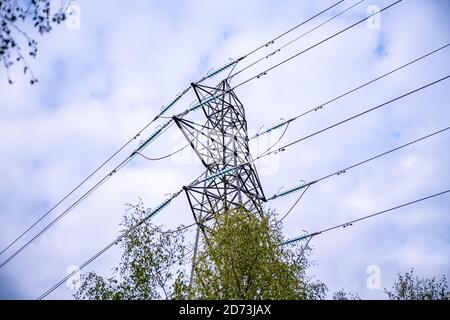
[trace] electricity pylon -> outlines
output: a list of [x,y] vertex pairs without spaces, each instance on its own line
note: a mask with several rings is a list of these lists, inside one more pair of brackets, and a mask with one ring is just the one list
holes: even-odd
[[262,202],[266,201],[257,172],[252,160],[248,142],[247,125],[244,107],[225,79],[214,88],[205,85],[191,84],[199,101],[203,102],[202,107],[206,120],[204,124],[199,124],[184,118],[174,117],[174,120],[186,138],[206,169],[205,175],[210,178],[200,183],[195,182],[184,188],[195,220],[206,237],[208,229],[213,228],[215,223],[215,216],[227,210],[238,208],[244,208],[256,214],[262,214]]

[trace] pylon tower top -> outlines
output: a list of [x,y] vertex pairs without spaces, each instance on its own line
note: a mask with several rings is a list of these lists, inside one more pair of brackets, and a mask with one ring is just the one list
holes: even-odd
[[187,195],[192,212],[197,223],[205,228],[207,221],[214,221],[215,215],[229,209],[244,208],[257,214],[262,214],[262,203],[265,199],[259,178],[250,153],[247,126],[244,107],[227,81],[223,80],[215,87],[196,84],[192,85],[199,102],[209,101],[201,106],[206,119],[202,125],[185,118],[174,117],[175,121],[206,169],[205,175],[212,178],[200,183],[193,183],[184,188]]

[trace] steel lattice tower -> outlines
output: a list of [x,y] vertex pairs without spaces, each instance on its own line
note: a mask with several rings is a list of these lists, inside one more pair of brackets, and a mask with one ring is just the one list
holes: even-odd
[[174,117],[174,120],[186,138],[206,169],[205,175],[210,178],[203,182],[195,182],[184,188],[195,220],[205,235],[206,222],[210,221],[214,222],[215,215],[227,210],[241,207],[257,214],[262,214],[261,204],[265,198],[256,169],[251,158],[248,142],[247,125],[244,107],[225,79],[216,88],[203,85],[192,84],[194,90],[199,101],[202,105],[202,109],[206,119],[205,124],[199,124],[184,118]]

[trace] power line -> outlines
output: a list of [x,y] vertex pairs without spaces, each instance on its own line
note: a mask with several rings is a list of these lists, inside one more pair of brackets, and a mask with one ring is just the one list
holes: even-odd
[[[282,122],[267,129],[262,132],[256,134],[249,138],[251,140],[257,138],[274,130],[288,125],[292,122],[308,114],[322,109],[326,106],[346,96],[380,80],[420,61],[450,46],[450,44],[447,44],[428,52],[418,57],[383,74],[353,88],[308,110],[302,113],[287,120],[283,120]],[[282,135],[284,137],[285,130]],[[266,153],[268,150],[262,153],[262,154]],[[185,145],[188,146],[189,144]]]
[[57,283],[37,298],[37,300],[41,300],[47,296],[49,294],[55,290],[65,282],[71,277],[88,265],[108,250],[119,242],[122,238],[122,236],[121,236],[117,238],[117,239],[110,243],[104,248],[98,252],[93,256],[86,261],[76,270],[75,270],[62,279]]
[[138,152],[136,153],[145,159],[151,161],[156,161],[168,158],[174,155],[179,153],[185,149],[189,146],[190,146],[190,144],[186,144],[181,148],[177,150],[166,155],[154,158],[151,158],[146,156],[141,153]]
[[289,127],[289,124],[287,124],[285,129],[281,135],[277,140],[277,141],[270,146],[267,150],[260,154],[264,154],[271,151],[283,138],[285,135]]
[[[145,222],[151,218],[164,208],[166,207],[168,203],[177,197],[183,190],[180,190],[162,203],[153,210],[147,213],[146,217],[142,219],[132,227],[127,230],[122,234],[102,249],[87,260],[76,270],[69,274],[41,295],[38,300],[42,299],[52,292],[66,281],[71,277],[84,268],[112,247],[120,242],[124,238],[129,234],[139,227]],[[189,226],[183,228],[187,229]]]
[[279,51],[288,46],[312,32],[316,30],[342,15],[365,1],[366,0],[361,0],[348,7],[330,18],[311,29],[298,36],[292,40],[280,47],[278,50]]
[[302,198],[311,185],[309,185],[305,187],[303,191],[294,203],[286,213],[278,222],[282,222],[292,211]]
[[[99,187],[109,179],[109,178],[123,167],[133,158],[141,151],[158,137],[169,127],[173,124],[173,118],[163,124],[157,129],[134,151],[124,160],[115,168],[92,187],[74,202],[65,210],[54,219],[23,245],[8,257],[5,261],[0,264],[0,269],[3,267],[27,247],[34,241],[38,238],[58,221],[77,206],[85,199],[90,195]],[[192,111],[194,111],[206,104],[214,98],[216,98],[215,96],[204,100],[198,103],[192,107],[188,109],[179,115],[184,115]],[[16,242],[19,238],[14,241]]]
[[[179,153],[191,145],[192,141],[189,142],[182,147],[181,148],[166,155],[158,157],[152,158],[149,157],[143,154],[138,151],[136,151],[136,153],[145,159],[151,161],[157,161],[168,158],[174,155]],[[202,131],[205,127],[205,125],[202,125]],[[193,136],[193,132],[188,135]],[[171,122],[171,126],[173,123],[174,122]]]
[[[138,152],[133,152],[132,154],[114,169],[111,173],[106,176],[99,182],[90,189],[79,198],[69,207],[48,224],[33,237],[23,245],[4,261],[0,265],[0,269],[4,267],[8,263],[33,242],[37,239],[48,230],[57,222],[77,206],[83,201],[99,187],[109,179],[112,175],[118,171],[128,163]],[[164,201],[158,206],[152,212],[158,212],[165,207],[182,191],[178,191],[171,197]],[[228,168],[228,169],[213,175],[204,178],[201,182],[207,181],[223,175],[228,173],[237,169],[238,168]],[[204,175],[202,174],[193,182],[198,182],[199,178]]]
[[[157,161],[165,159],[179,153],[188,147],[191,146],[192,140],[191,142],[186,144],[182,147],[181,148],[166,155],[154,158],[151,158],[139,152],[135,152],[139,155],[145,159],[151,161]],[[282,139],[288,130],[289,124],[288,124],[285,129],[281,135],[274,144],[267,149],[264,153],[269,151],[273,149]],[[202,148],[198,150],[201,151],[207,149],[207,147]],[[194,135],[191,132],[190,135]]]
[[142,131],[143,131],[152,123],[150,123],[136,135],[127,142],[115,152],[106,160],[90,174],[65,196],[60,200],[31,225],[17,237],[8,245],[0,252],[0,256],[12,246],[46,217],[63,202],[77,190],[85,183],[102,168],[108,163],[130,143],[138,137]]
[[[159,114],[149,122],[142,128],[131,138],[127,141],[102,163],[92,172],[54,205],[17,237],[6,247],[0,252],[0,256],[12,246],[46,217],[52,212],[63,202],[69,197],[83,185],[115,157],[131,143],[135,140],[151,125],[178,102],[191,88],[190,86],[184,90],[177,95],[168,105],[163,107]],[[209,75],[211,76],[206,76],[201,79],[196,83],[199,83],[209,78],[214,75]],[[235,61],[226,66],[228,67],[237,63],[237,61]]]
[[0,269],[2,268],[13,259],[27,247],[53,226],[55,224],[68,213],[81,203],[90,195],[102,185],[114,174],[118,171],[127,163],[133,158],[130,156],[119,164],[118,166],[107,175],[103,177],[103,178],[87,191],[54,219],[48,224],[29,240],[18,249],[5,260],[0,264]]
[[[145,126],[134,136],[130,139],[112,155],[71,191],[28,228],[5,248],[0,252],[0,256],[33,228],[65,200],[77,190],[96,173],[114,158],[119,153],[134,140],[154,122],[159,118],[181,99],[181,97],[189,91],[191,87],[188,87],[183,91],[167,106],[151,121]],[[236,60],[227,65],[216,72],[202,78],[199,82],[213,76],[227,68],[234,65],[246,57],[247,57],[260,49],[267,46],[286,34],[312,19],[309,19],[272,40],[268,43],[252,51],[243,57]],[[305,50],[272,67],[266,71],[271,70],[298,56],[303,53],[343,32],[368,19],[374,15],[371,15],[357,23],[324,40]],[[241,83],[233,89],[246,83],[260,76],[255,76]],[[379,11],[381,12],[402,1],[400,0]],[[201,104],[191,109],[191,112],[204,104]],[[186,114],[190,109],[181,114]],[[336,5],[343,1],[339,1]],[[323,12],[329,9],[329,8],[323,11]]]
[[181,227],[173,230],[163,231],[159,233],[163,234],[166,234],[177,233],[188,229],[198,224],[194,222],[195,223],[190,224],[186,226]]
[[[6,251],[53,211],[63,202],[69,197],[90,179],[133,141],[137,139],[150,125],[160,118],[179,101],[183,96],[189,92],[192,87],[189,86],[178,94],[168,105],[162,107],[162,109],[159,114],[142,128],[131,138],[120,147],[91,173],[62,198],[53,206],[16,238],[6,247],[0,252],[0,256]],[[285,32],[277,36],[265,44],[254,49],[240,58],[227,64],[210,74],[206,75],[196,82],[197,84],[215,76],[218,74],[231,67],[234,69],[237,63],[263,48],[273,43],[277,40],[282,37],[334,7],[343,2],[345,0],[341,0],[329,7]]]
[[[277,36],[276,36],[264,44],[257,47],[246,54],[245,54],[235,61],[232,66],[232,69],[226,79],[229,79],[232,72],[239,62],[245,59],[264,48],[268,47],[270,45],[275,43],[279,39],[285,36],[293,31],[309,22],[343,2],[345,0],[341,0],[308,18],[300,23]],[[202,81],[215,75],[215,74],[203,78],[199,81]],[[227,68],[219,69],[219,73],[220,72]],[[218,72],[213,72],[216,73]]]
[[[322,234],[338,228],[350,226],[357,222],[371,218],[386,213],[393,211],[400,208],[404,207],[439,196],[450,192],[450,189],[425,197],[406,203],[381,211],[356,219],[334,226],[303,236],[288,240],[279,245],[285,245],[305,239],[309,239],[305,247],[309,244],[309,242],[314,236]],[[141,225],[145,220],[143,220],[137,225],[110,243],[105,247],[93,256],[86,261],[76,270],[69,274],[41,295],[38,299],[39,301],[55,290],[66,281],[108,250],[119,242],[128,234]],[[196,224],[192,224],[183,228],[183,230],[191,227]],[[173,232],[182,231],[180,230],[176,230]]]
[[[274,66],[269,69],[268,70],[268,71],[273,69],[282,64],[285,62],[289,61],[289,60],[294,58],[294,57],[298,56],[298,54],[281,63]],[[254,77],[251,79],[247,80],[240,84],[238,86],[242,85],[255,78],[259,78],[258,77]],[[115,243],[110,244],[110,247],[100,253],[100,255],[107,250],[113,245],[118,242],[116,241],[113,242]],[[400,0],[395,3],[381,10],[382,11],[396,4],[402,0]],[[135,155],[136,154],[141,154],[137,151],[135,151],[131,156]],[[437,82],[441,81],[449,77],[447,75],[447,77],[442,79],[438,81]],[[372,16],[370,16],[361,21],[361,22],[371,17]],[[349,29],[345,29],[341,31],[338,34],[346,30],[348,30]],[[234,64],[233,68],[237,65],[235,64]],[[327,39],[325,40],[331,39],[331,37]],[[1,267],[4,265],[2,264],[0,267]],[[323,42],[323,41],[319,43],[319,44]],[[379,14],[378,12],[377,14]],[[335,35],[337,35],[336,33]],[[318,45],[317,43],[316,45]],[[144,145],[146,145],[145,143]],[[142,147],[144,147],[143,145]],[[267,153],[266,155],[268,155]],[[257,158],[256,160],[258,160]],[[197,107],[198,109],[198,106]],[[283,134],[284,136],[284,133]],[[139,149],[140,151],[140,148]]]
[[[232,88],[225,90],[219,94],[210,97],[204,100],[189,108],[183,112],[177,115],[176,117],[182,117],[189,113],[198,109],[206,105],[211,101],[219,98],[241,86],[253,80],[258,78],[262,75],[264,75],[269,71],[274,69],[295,58],[317,46],[326,42],[327,41],[344,32],[367,20],[373,16],[383,11],[388,9],[401,2],[403,0],[399,0],[387,6],[382,9],[377,13],[372,14],[364,18],[357,22],[325,39],[324,39],[308,48],[299,52],[279,63],[271,67],[265,71],[259,74],[249,78],[243,81]],[[166,124],[172,122],[173,118],[166,123]]]
[[[36,300],[41,300],[46,297],[55,290],[63,284],[73,276],[78,273],[88,265],[98,258],[115,245],[117,245],[125,236],[125,234],[117,238],[102,249],[87,260],[78,268],[70,273],[59,281],[46,291],[39,296]],[[186,252],[182,257],[182,259],[194,251],[194,248]],[[183,230],[193,226],[190,225],[183,228]],[[179,230],[175,230],[171,233],[182,231],[180,228]],[[127,234],[131,232],[133,230],[128,230]],[[164,233],[169,233],[168,231]]]
[[[432,55],[448,47],[450,44],[446,44],[423,55],[412,60],[377,77],[360,85],[337,96],[317,106],[312,108],[307,111],[287,120],[280,123],[268,129],[261,133],[258,133],[253,136],[249,138],[251,140],[269,132],[273,130],[289,124],[294,121],[312,112],[317,111],[321,109],[325,106],[342,98],[373,83],[398,71]],[[238,85],[239,87],[242,83]],[[237,86],[233,88],[234,90]]]
[[[36,240],[54,225],[67,214],[75,208],[102,185],[106,182],[115,174],[119,171],[140,152],[136,151],[132,153],[109,173],[93,186],[74,202],[66,209],[50,222],[42,229],[35,235],[12,254],[5,260],[0,264],[0,269],[2,268],[19,254],[33,242]],[[151,139],[155,138],[159,134],[158,131],[162,132],[172,125],[167,123],[168,124],[161,126],[148,140],[147,138],[146,144]],[[145,143],[137,149],[140,150],[145,144]]]
[[[163,209],[185,189],[181,189],[175,193],[170,197],[164,201],[154,209],[147,213],[147,215],[133,226],[127,230],[121,235],[107,245],[87,260],[76,270],[69,274],[59,281],[48,290],[41,295],[38,299],[39,301],[55,290],[71,277],[95,260],[112,247],[121,241],[125,237],[134,230],[140,226],[146,221],[153,217]],[[203,173],[196,179],[190,184],[204,182],[219,177],[224,174],[234,170],[237,168],[230,168],[214,175],[206,176],[202,180],[198,180],[204,175]],[[197,224],[198,223],[194,223],[187,226],[185,226],[177,230],[162,232],[165,233],[173,233],[188,229]]]
[[259,63],[262,61],[272,57],[286,47],[299,40],[305,36],[316,30],[335,19],[342,15],[356,6],[360,4],[366,0],[361,0],[342,11],[325,21],[303,33],[287,43],[281,46],[277,49],[265,56],[264,56],[250,64],[246,66],[232,74],[228,76],[228,79],[231,79],[237,75]]
[[[369,109],[351,117],[336,123],[323,129],[287,144],[275,151],[270,151],[257,157],[254,161],[258,160],[268,155],[278,152],[283,151],[287,148],[293,145],[330,129],[363,115],[389,104],[393,102],[417,92],[440,82],[449,78],[450,76],[447,76],[435,81],[434,81],[388,101],[377,106]],[[87,192],[72,205],[67,209],[61,213],[58,217],[51,222],[43,229],[36,235],[16,251],[7,259],[0,265],[0,269],[10,261],[16,256],[24,249],[41,235],[53,225],[66,214],[84,200],[88,196],[98,187],[106,181],[102,180]],[[119,165],[121,167],[126,164],[130,159],[136,155],[138,151],[134,151],[131,156]],[[116,169],[112,171],[115,173],[117,171]],[[111,174],[106,177],[108,178],[113,174]]]
[[422,86],[406,93],[396,97],[388,101],[366,110],[336,123],[306,136],[289,143],[283,146],[276,150],[268,152],[259,156],[256,160],[262,158],[270,154],[277,153],[286,149],[286,148],[303,141],[324,132],[343,124],[354,119],[373,111],[390,104],[401,99],[420,91],[424,89],[437,84],[448,79],[450,76],[446,76]]
[[276,64],[272,66],[255,76],[248,79],[248,80],[244,81],[235,87],[236,88],[256,78],[261,78],[259,77],[266,75],[270,71],[299,56],[320,45],[345,32],[362,23],[363,22],[376,15],[378,15],[382,12],[389,9],[402,1],[403,0],[399,0],[381,9],[377,12],[372,14],[345,28],[339,31],[309,47],[303,50]]
[[268,201],[284,196],[291,194],[317,183],[332,177],[343,174],[352,169],[382,157],[399,150],[417,143],[442,133],[448,130],[450,130],[450,126],[434,132],[394,148],[379,154],[371,157],[367,159],[333,172],[320,178],[300,185],[289,189],[285,191],[277,193],[267,199]]
[[[1,268],[38,237],[67,213],[76,206],[96,189],[100,185],[98,183],[67,209],[29,241],[14,253],[4,262],[0,266]],[[178,117],[183,116],[190,112],[194,111],[207,104],[212,100],[216,99],[237,88],[251,81],[260,77],[260,75],[251,77],[232,88],[221,93],[221,94],[212,96],[200,102],[178,115]],[[267,71],[271,70],[299,56],[303,53],[317,46],[350,29],[375,15],[375,13],[344,29],[304,50],[266,70]],[[172,124],[173,118],[165,123],[157,130],[137,149],[126,159],[121,163],[127,162],[161,134],[161,133],[167,126]],[[399,0],[380,10],[380,12],[386,10],[402,1],[403,0]],[[168,108],[164,108],[162,112],[166,112]],[[262,156],[265,156],[273,152],[270,152]],[[115,173],[116,169],[111,172]],[[103,183],[103,177],[101,184]],[[241,59],[236,60],[240,61]]]
[[381,75],[352,89],[345,92],[331,99],[308,110],[298,115],[280,123],[271,127],[260,133],[255,134],[254,136],[250,137],[250,139],[253,139],[264,134],[266,134],[274,130],[282,127],[310,113],[321,110],[324,107],[346,96],[380,80],[398,71],[432,55],[448,47],[450,44],[446,44],[421,56],[410,61]]
[[[351,169],[378,158],[416,143],[448,130],[450,130],[450,126],[443,129],[432,133],[410,142],[363,161],[323,177],[317,180],[315,180],[300,187],[293,188],[281,194],[277,194],[269,198],[268,201],[272,200],[276,198],[290,194],[299,190],[305,188],[305,191],[304,191],[291,209],[280,221],[284,219],[290,212],[300,200],[303,195],[309,187],[313,184],[342,173]],[[115,244],[119,242],[123,237],[122,236],[110,243],[105,247],[84,263],[82,265],[79,270],[80,270],[89,264],[101,255]],[[78,271],[74,271],[74,272],[68,275],[58,282],[47,291],[38,298],[41,299],[45,297],[52,292]],[[221,176],[219,174],[204,178],[202,181],[206,181]],[[192,224],[183,228],[185,229],[190,228],[196,224]],[[138,223],[139,225],[149,218],[147,217]],[[234,170],[237,168],[229,168],[231,169],[226,169],[226,171]],[[224,172],[220,173],[224,175]]]
[[[116,173],[122,168],[137,155],[139,154],[143,156],[138,150],[140,150],[153,139],[159,135],[159,132],[162,132],[172,125],[172,123],[168,122],[159,128],[155,133],[150,136],[151,137],[116,167],[108,174],[105,176],[97,183],[87,191],[79,198],[74,202],[65,210],[54,219],[23,245],[11,255],[4,261],[0,265],[0,269],[3,267],[13,259],[28,246],[42,235],[67,214],[81,203],[90,195],[108,180],[112,175]],[[162,208],[157,207],[158,210]]]
[[300,254],[299,259],[300,263],[301,262],[301,258],[302,259],[305,252],[308,248],[308,246],[312,238],[311,236],[303,247]]
[[[173,119],[171,119],[165,123],[158,129],[136,150],[132,154],[128,159],[133,156],[137,154],[151,142],[159,136],[166,127],[172,124]],[[198,103],[192,107],[178,115],[183,116],[190,112],[194,111],[208,103],[210,101],[226,94],[226,92],[224,92],[219,95],[216,95],[204,100],[204,101]],[[43,216],[21,235],[12,242],[3,252],[9,248],[28,232],[39,222],[53,210],[56,206]],[[44,231],[48,229],[48,227],[52,225],[69,211],[75,207],[72,205],[59,216],[43,229]],[[161,111],[161,115],[167,111],[169,107],[178,101],[181,97],[181,95],[186,93],[188,89],[187,89],[181,93],[175,100]],[[20,252],[33,241],[43,233],[39,232],[37,236],[34,237],[28,242],[18,250]],[[256,78],[257,77],[252,77],[249,79],[244,81],[233,88],[228,91],[230,91]],[[271,68],[272,69],[279,66],[288,61],[300,55],[302,53],[299,53],[285,61]],[[12,256],[16,256],[18,252],[16,251],[13,255],[0,265],[0,269],[6,262],[10,261]],[[91,189],[81,197],[87,196],[94,191]],[[401,1],[400,0],[395,3],[381,10],[382,11],[388,8]],[[149,124],[148,124],[144,130],[154,121],[160,116],[158,116]],[[316,45],[323,43],[329,39],[325,39],[327,40],[323,40]],[[69,195],[62,199],[58,205],[68,197]],[[77,205],[82,201],[76,200],[75,203]],[[371,16],[369,16],[363,20],[370,19]],[[137,135],[131,140],[134,140],[139,135]],[[338,33],[334,35],[344,32],[342,30]],[[353,26],[351,26],[346,29],[347,30]],[[97,183],[94,188],[97,188]],[[247,56],[252,53],[251,51]],[[104,178],[100,181],[102,181],[106,178]],[[112,170],[115,172],[116,169]],[[76,189],[71,192],[73,193]],[[124,146],[122,149],[126,147]],[[80,184],[77,188],[79,188]],[[332,37],[328,38],[331,39]]]
[[327,228],[316,232],[294,238],[281,243],[280,245],[284,245],[296,242],[305,239],[309,239],[313,237],[333,230],[338,228],[350,226],[357,222],[372,218],[396,210],[408,206],[436,197],[443,195],[450,192],[450,189],[437,193],[418,199],[392,207],[388,209],[381,211],[356,219]]
[[73,271],[66,276],[45,292],[36,299],[41,300],[49,294],[55,290],[65,282],[88,265],[95,260],[112,247],[117,244],[125,237],[134,230],[145,222],[149,217],[142,220],[137,224],[128,230],[111,242],[106,246],[87,260],[76,270]]
[[351,169],[361,165],[379,158],[393,152],[416,143],[450,129],[449,127],[443,129],[422,137],[403,145],[382,153],[378,155],[345,168],[334,172],[321,178],[317,180],[313,180],[312,182],[308,183],[304,183],[297,187],[292,188],[289,190],[280,194],[276,194],[267,200],[272,200],[280,196],[284,196],[300,190],[304,190],[303,191],[294,203],[287,212],[278,222],[283,221],[292,211],[302,198],[308,189],[314,184],[321,181],[329,178],[333,176],[342,174]]
[[329,10],[343,2],[345,0],[342,0],[335,3],[329,7],[309,18],[305,20],[288,30],[277,36],[271,40],[251,51],[245,55],[243,56],[246,57],[272,44],[277,40],[293,31],[302,26],[308,22],[319,16]]

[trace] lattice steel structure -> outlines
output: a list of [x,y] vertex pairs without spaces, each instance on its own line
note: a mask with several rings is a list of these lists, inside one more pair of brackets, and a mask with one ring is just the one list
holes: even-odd
[[192,84],[199,102],[209,101],[201,106],[207,121],[203,124],[199,124],[184,118],[174,117],[175,121],[206,169],[205,176],[210,178],[199,182],[194,182],[184,188],[195,219],[205,234],[206,221],[214,221],[214,216],[226,210],[241,207],[258,214],[262,214],[261,202],[266,201],[256,169],[253,165],[248,143],[247,125],[244,107],[225,79],[216,88],[197,84]]

